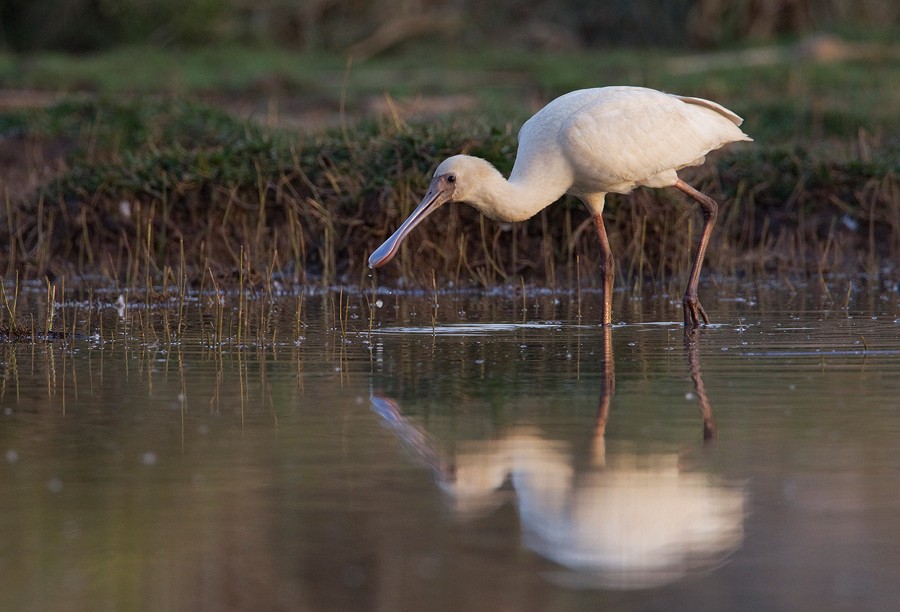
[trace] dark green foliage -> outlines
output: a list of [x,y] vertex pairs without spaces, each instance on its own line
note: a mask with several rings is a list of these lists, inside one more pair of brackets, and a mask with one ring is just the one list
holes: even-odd
[[249,41],[306,50],[323,49],[345,51],[384,24],[401,24],[410,17],[428,21],[398,39],[397,43],[435,39],[443,46],[479,46],[499,40],[505,45],[547,49],[625,45],[650,47],[727,46],[746,40],[758,41],[837,28],[889,35],[896,22],[897,10],[891,0],[870,0],[854,3],[847,0],[819,0],[815,3],[793,0],[765,3],[748,1],[724,2],[713,0],[621,0],[598,2],[591,0],[497,0],[488,3],[471,0],[422,0],[411,4],[388,0],[358,0],[241,2],[212,0],[6,0],[0,4],[0,44],[18,51],[49,49],[81,52],[140,42],[186,45],[208,42],[228,43]]

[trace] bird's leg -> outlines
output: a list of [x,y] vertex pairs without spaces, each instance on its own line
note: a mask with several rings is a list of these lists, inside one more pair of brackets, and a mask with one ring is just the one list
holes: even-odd
[[697,294],[698,284],[705,253],[717,217],[718,207],[716,201],[695,189],[680,179],[674,185],[699,203],[703,212],[704,223],[696,254],[694,258],[686,291],[683,298],[684,321],[685,327],[699,327],[701,317],[704,324],[710,323],[708,317],[701,305]]
[[593,449],[595,466],[605,466],[605,429],[608,422],[611,402],[615,387],[615,367],[612,340],[612,329],[610,325],[603,325],[603,334],[601,350],[601,391],[599,401],[596,425],[594,432]]
[[715,440],[716,436],[716,425],[711,407],[702,377],[698,344],[701,331],[699,327],[684,332],[684,344],[687,355],[691,380],[693,381],[698,398],[699,406],[703,421],[703,441]]
[[612,304],[613,286],[615,274],[614,267],[614,261],[602,217],[602,213],[595,213],[593,217],[601,247],[600,262],[600,270],[601,282],[603,289],[603,307],[601,324],[610,326],[612,317]]

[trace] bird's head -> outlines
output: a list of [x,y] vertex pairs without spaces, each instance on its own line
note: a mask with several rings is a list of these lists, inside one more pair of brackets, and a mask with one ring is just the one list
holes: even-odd
[[390,238],[375,250],[369,258],[368,263],[371,268],[377,268],[391,260],[396,253],[400,244],[412,229],[443,204],[452,201],[473,203],[478,201],[478,192],[482,177],[489,172],[499,174],[488,161],[465,155],[457,155],[446,159],[436,169],[433,178],[425,195],[417,207]]

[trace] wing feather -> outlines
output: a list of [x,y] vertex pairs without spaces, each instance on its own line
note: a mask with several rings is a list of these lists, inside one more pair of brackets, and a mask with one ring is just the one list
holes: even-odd
[[576,190],[585,193],[604,191],[626,192],[638,185],[659,186],[675,183],[675,171],[686,166],[702,163],[706,153],[733,141],[750,140],[737,126],[741,121],[740,117],[717,104],[703,99],[679,97],[643,88],[616,88],[607,93],[604,88],[596,91],[606,95],[588,96],[583,105],[573,110],[559,131],[560,147],[574,168]]

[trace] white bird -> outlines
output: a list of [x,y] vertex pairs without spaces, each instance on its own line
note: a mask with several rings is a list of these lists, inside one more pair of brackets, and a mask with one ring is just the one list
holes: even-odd
[[705,220],[683,301],[685,325],[693,327],[710,322],[698,299],[697,290],[702,262],[717,215],[718,203],[681,180],[675,172],[684,167],[702,164],[707,153],[731,142],[752,140],[739,129],[742,118],[718,104],[704,99],[679,96],[639,87],[615,86],[574,91],[557,98],[536,113],[521,127],[516,161],[507,181],[488,161],[468,155],[454,155],[438,165],[425,197],[403,224],[368,258],[369,267],[376,268],[386,264],[396,253],[401,242],[414,227],[447,201],[465,202],[493,219],[506,222],[524,221],[568,193],[582,200],[593,216],[602,251],[600,268],[603,296],[602,324],[611,324],[614,262],[602,218],[606,192],[627,194],[636,187],[677,187],[699,203]]

